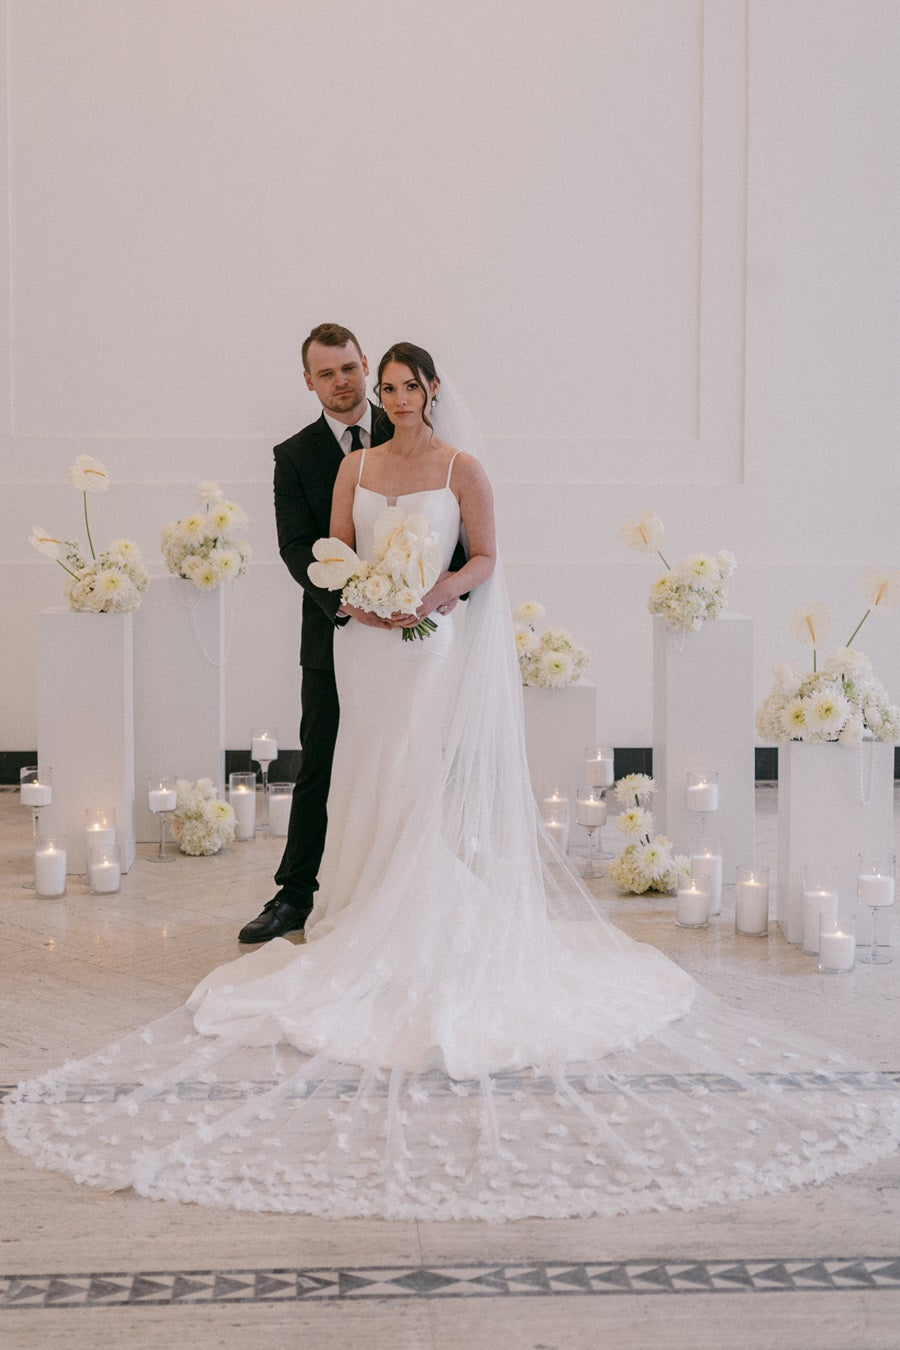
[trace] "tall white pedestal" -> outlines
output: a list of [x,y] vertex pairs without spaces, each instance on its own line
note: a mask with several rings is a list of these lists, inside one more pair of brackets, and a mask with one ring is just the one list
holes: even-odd
[[724,882],[734,882],[735,866],[753,861],[755,838],[755,781],[752,620],[746,616],[726,613],[695,632],[675,635],[658,616],[654,620],[653,644],[654,660],[653,775],[658,788],[653,804],[656,828],[668,836],[677,852],[690,853],[698,825],[697,816],[686,808],[687,773],[692,770],[715,771],[718,775],[718,811],[706,817],[707,832],[722,838]]
[[596,686],[588,682],[580,682],[561,689],[551,689],[526,686],[523,691],[526,748],[533,791],[539,799],[543,787],[557,785],[567,790],[573,802],[575,791],[585,780],[585,747],[596,747]]
[[865,849],[885,853],[893,851],[893,782],[894,746],[890,742],[864,742],[861,747],[848,747],[835,743],[786,742],[778,746],[778,841],[777,920],[787,940],[797,944],[803,940],[803,867],[810,862],[836,868],[841,921],[852,931],[856,922],[857,854]]
[[159,818],[150,813],[147,804],[147,780],[150,775],[172,775],[193,780],[207,776],[216,784],[220,798],[225,796],[225,587],[203,594],[187,580],[168,575],[152,579],[135,620],[135,738],[136,830],[139,841],[159,841]]
[[65,833],[67,841],[67,872],[81,874],[86,872],[85,809],[95,806],[115,809],[122,869],[128,871],[135,858],[134,803],[133,677],[133,614],[95,614],[54,608],[38,614],[37,683],[38,758],[41,768],[52,766],[53,803],[40,814],[42,833]]

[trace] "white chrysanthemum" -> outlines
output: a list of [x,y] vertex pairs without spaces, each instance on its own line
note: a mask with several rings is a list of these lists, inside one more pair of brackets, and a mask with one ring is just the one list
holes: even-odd
[[209,481],[203,481],[198,486],[198,498],[199,504],[205,508],[222,499],[222,493],[219,487],[215,482]]
[[639,806],[632,806],[621,812],[618,818],[618,825],[621,832],[627,836],[640,836],[649,834],[653,827],[653,817],[650,812]]
[[781,720],[784,731],[789,738],[802,738],[807,730],[807,722],[808,710],[806,702],[802,697],[795,697],[787,702],[782,712]]
[[873,566],[865,570],[862,577],[862,591],[867,604],[872,611],[883,613],[895,608],[900,602],[900,570],[889,574],[877,567]]
[[665,529],[662,521],[656,512],[650,510],[643,513],[638,521],[628,521],[620,529],[621,537],[632,547],[645,552],[657,552],[662,548],[665,541]]
[[78,456],[74,465],[68,469],[68,479],[72,486],[81,491],[90,492],[98,492],[107,490],[109,480],[107,471],[102,463],[94,457],[82,454]]
[[825,674],[834,675],[841,675],[857,682],[871,677],[872,669],[870,658],[865,654],[848,647],[842,647],[834,650],[830,655],[823,669]]
[[815,735],[819,735],[827,739],[832,739],[846,722],[850,712],[850,705],[844,696],[831,687],[825,687],[820,691],[804,701],[809,729]]
[[831,616],[827,605],[817,603],[792,613],[790,624],[792,635],[799,640],[815,648],[823,646],[827,640],[831,625]]
[[639,805],[645,799],[649,798],[656,790],[655,779],[645,774],[637,773],[622,776],[617,782],[615,789],[615,795],[620,804],[627,807]]
[[539,645],[539,640],[533,629],[529,626],[516,625],[514,629],[514,639],[517,652],[520,656],[532,653]]
[[33,525],[31,534],[28,541],[40,554],[58,560],[59,556],[59,549],[62,541],[49,535],[40,525]]
[[546,613],[545,606],[539,602],[531,601],[526,601],[519,605],[514,612],[514,618],[518,623],[531,624],[543,617]]
[[242,557],[236,549],[226,548],[216,548],[210,552],[209,561],[216,569],[221,580],[227,580],[237,577],[242,570]]
[[219,571],[215,564],[208,559],[197,559],[198,566],[192,571],[191,579],[196,587],[201,590],[212,590],[219,584],[221,579]]
[[550,687],[563,687],[571,683],[573,662],[570,653],[563,651],[548,650],[541,653],[538,664],[542,675]]
[[716,556],[717,563],[722,580],[730,579],[734,574],[736,570],[736,560],[734,554],[729,550],[720,550]]
[[685,579],[700,584],[705,587],[713,587],[720,579],[718,564],[714,558],[707,554],[696,553],[688,556],[683,563],[679,565],[679,575]]

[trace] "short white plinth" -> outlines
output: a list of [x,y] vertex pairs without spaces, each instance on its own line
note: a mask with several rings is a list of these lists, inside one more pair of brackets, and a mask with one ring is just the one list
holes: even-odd
[[523,691],[526,748],[533,791],[539,800],[544,787],[558,786],[566,790],[574,806],[575,789],[586,783],[585,752],[587,747],[596,748],[596,686],[588,682],[580,682],[561,689],[554,689],[526,686]]
[[150,813],[147,803],[147,777],[169,775],[194,781],[206,777],[214,782],[221,799],[225,794],[225,586],[203,593],[187,580],[168,575],[152,579],[135,620],[135,704],[136,828],[138,840],[156,842],[159,838],[159,817]]
[[38,752],[40,768],[52,767],[52,804],[41,816],[42,832],[66,835],[68,872],[81,875],[86,872],[85,810],[93,807],[114,808],[122,871],[129,871],[135,856],[134,805],[133,674],[133,614],[99,614],[52,609],[38,614],[38,659],[37,692]]
[[745,615],[725,614],[704,624],[698,631],[684,634],[671,631],[659,616],[654,619],[653,641],[654,663],[653,775],[658,788],[653,804],[656,828],[669,837],[677,853],[692,853],[699,817],[687,807],[687,774],[694,769],[717,773],[718,809],[704,817],[705,831],[722,839],[723,875],[726,884],[734,881],[736,866],[753,861],[755,837],[755,781],[752,620]]
[[815,865],[834,867],[837,880],[841,923],[853,930],[856,920],[857,854],[862,851],[889,852],[893,851],[893,795],[894,745],[886,742],[867,741],[857,748],[833,743],[784,742],[778,746],[778,841],[777,920],[786,939],[795,944],[803,941],[803,868]]

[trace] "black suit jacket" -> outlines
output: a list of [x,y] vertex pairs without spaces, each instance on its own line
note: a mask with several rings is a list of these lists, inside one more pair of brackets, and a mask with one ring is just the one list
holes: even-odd
[[[274,493],[276,520],[280,555],[294,578],[303,588],[300,663],[312,669],[333,669],[333,636],[341,593],[314,587],[308,576],[308,566],[313,561],[312,546],[316,540],[329,535],[333,488],[343,454],[323,414],[320,418],[275,448]],[[381,444],[392,436],[393,428],[386,415],[372,404],[372,444]]]

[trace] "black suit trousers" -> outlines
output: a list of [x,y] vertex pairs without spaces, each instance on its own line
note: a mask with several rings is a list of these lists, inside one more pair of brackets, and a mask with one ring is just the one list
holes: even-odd
[[301,763],[294,788],[288,834],[284,853],[275,876],[276,884],[284,889],[284,898],[302,908],[318,886],[317,876],[325,843],[327,824],[327,804],[333,757],[339,722],[339,703],[333,670],[314,669],[303,667],[301,683],[301,718],[300,729]]

